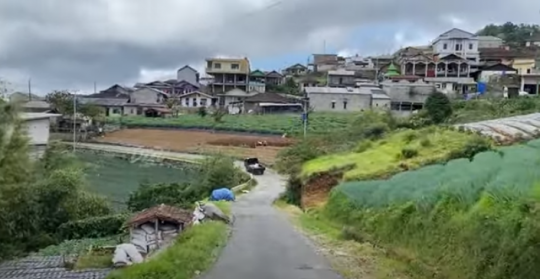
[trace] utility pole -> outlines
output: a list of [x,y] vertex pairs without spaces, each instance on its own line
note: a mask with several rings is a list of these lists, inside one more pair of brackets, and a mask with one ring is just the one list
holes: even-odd
[[76,98],[76,94],[73,94],[73,152],[75,152],[76,148],[76,124],[77,120],[76,113],[77,115],[76,103],[77,105]]
[[303,136],[305,139],[307,135],[308,121],[308,115],[309,99],[307,93],[304,88],[303,107],[303,113],[302,117],[303,123]]
[[29,78],[28,83],[28,93],[29,101],[33,100],[32,99],[31,86],[31,78]]

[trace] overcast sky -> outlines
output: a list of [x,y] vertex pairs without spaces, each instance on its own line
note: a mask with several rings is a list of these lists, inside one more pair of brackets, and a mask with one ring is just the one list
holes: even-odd
[[43,94],[53,89],[76,89],[85,92],[92,91],[95,80],[100,90],[116,83],[131,85],[135,82],[174,77],[176,69],[186,64],[202,69],[205,57],[216,56],[249,56],[253,67],[267,70],[284,68],[289,64],[306,61],[309,54],[322,51],[364,55],[388,53],[401,46],[412,44],[425,44],[453,26],[474,32],[485,24],[507,22],[540,23],[540,0],[455,0],[451,1],[399,0],[267,0],[83,0],[0,0],[0,78],[10,82],[10,88],[26,90],[27,79],[31,77],[34,91]]

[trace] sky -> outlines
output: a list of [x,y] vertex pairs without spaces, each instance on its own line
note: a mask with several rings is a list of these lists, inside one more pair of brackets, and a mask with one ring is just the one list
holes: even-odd
[[83,93],[92,93],[95,85],[98,91],[117,83],[131,87],[134,83],[173,78],[177,69],[188,64],[204,73],[205,57],[249,57],[253,69],[278,70],[296,63],[305,63],[312,53],[333,53],[365,56],[390,53],[403,46],[427,44],[440,34],[454,27],[473,32],[490,23],[518,22],[540,24],[540,1],[536,0],[455,0],[451,1],[403,0],[202,0],[38,0],[0,0],[0,78],[8,90],[28,91],[28,80],[31,80],[32,92],[43,95],[53,90],[73,90]]

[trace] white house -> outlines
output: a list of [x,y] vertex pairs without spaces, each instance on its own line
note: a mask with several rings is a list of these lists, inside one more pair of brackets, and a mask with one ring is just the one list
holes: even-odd
[[181,107],[208,107],[212,106],[213,102],[213,98],[212,96],[205,93],[196,91],[196,92],[187,93],[179,97]]
[[438,54],[440,58],[442,57],[453,54],[457,55],[469,61],[479,62],[479,52],[478,48],[479,42],[478,36],[474,34],[457,28],[454,28],[440,35],[433,41],[432,45],[434,54]]
[[40,157],[43,153],[49,141],[50,127],[51,118],[62,116],[60,114],[38,113],[22,113],[20,116],[25,123],[27,134],[29,138],[29,143],[31,147],[31,155],[36,157]]
[[240,113],[243,106],[243,101],[248,97],[254,96],[259,92],[247,92],[239,88],[235,88],[224,93],[220,95],[220,106],[227,108],[230,114],[235,114]]

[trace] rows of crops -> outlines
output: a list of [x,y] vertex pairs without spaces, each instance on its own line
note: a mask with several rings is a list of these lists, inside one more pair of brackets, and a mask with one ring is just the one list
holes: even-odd
[[540,140],[535,140],[526,144],[502,148],[478,154],[470,161],[466,159],[453,160],[444,165],[434,165],[398,174],[387,180],[378,180],[342,183],[333,190],[325,211],[328,216],[346,224],[353,235],[360,235],[384,246],[395,253],[397,257],[414,258],[419,278],[504,279],[508,278],[531,279],[538,278],[540,255],[538,236],[540,232],[538,205],[540,201],[538,194],[540,179]]
[[97,154],[90,151],[80,151],[77,156],[88,165],[87,175],[90,190],[103,195],[114,201],[125,201],[131,192],[136,190],[141,183],[179,183],[192,181],[196,177],[189,164],[181,165],[170,166],[157,164],[154,162],[119,157],[114,155],[101,154]]
[[503,199],[510,199],[509,194],[519,197],[529,194],[533,185],[540,181],[540,140],[536,140],[527,144],[500,148],[496,151],[484,152],[476,155],[472,161],[465,159],[452,160],[445,165],[434,165],[411,171],[400,173],[387,180],[359,182],[347,182],[336,189],[346,194],[351,198],[355,200],[359,205],[367,207],[380,207],[406,203],[411,201],[428,205],[434,205],[442,196],[455,195],[466,205],[471,205],[478,201],[483,193],[488,193]]
[[[108,118],[109,123],[120,123],[125,126],[134,128],[141,127],[181,128],[200,129],[213,129],[226,131],[259,133],[266,134],[281,134],[286,133],[294,135],[298,135],[303,133],[302,116],[297,114],[253,115],[225,115],[221,122],[217,122],[210,116],[202,117],[192,114],[171,118],[149,118],[137,116]],[[317,134],[327,133],[332,131],[344,129],[354,120],[354,115],[346,113],[312,113],[309,118],[308,133]]]

